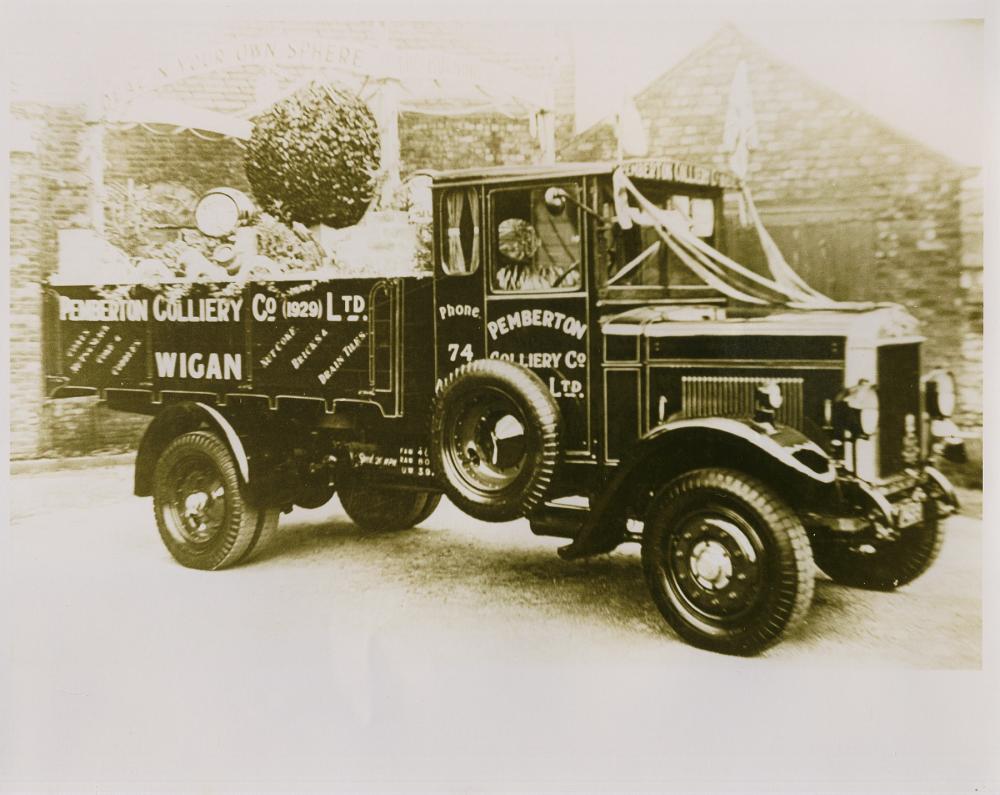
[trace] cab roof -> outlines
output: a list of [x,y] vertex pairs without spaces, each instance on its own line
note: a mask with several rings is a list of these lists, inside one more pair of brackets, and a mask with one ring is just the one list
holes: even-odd
[[732,174],[708,167],[662,158],[650,158],[619,161],[577,162],[491,167],[479,167],[441,171],[427,170],[419,172],[431,177],[435,186],[459,183],[520,181],[552,179],[562,179],[586,176],[610,175],[615,169],[621,167],[630,178],[640,180],[646,179],[694,185],[734,188],[739,184]]

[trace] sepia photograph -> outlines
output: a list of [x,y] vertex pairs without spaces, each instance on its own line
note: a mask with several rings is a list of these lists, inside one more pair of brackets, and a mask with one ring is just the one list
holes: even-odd
[[381,5],[12,0],[3,4],[6,102],[8,507],[0,544],[0,792],[1000,792],[995,563],[1000,550],[984,504],[987,257],[996,256],[996,6],[990,2],[724,2]]

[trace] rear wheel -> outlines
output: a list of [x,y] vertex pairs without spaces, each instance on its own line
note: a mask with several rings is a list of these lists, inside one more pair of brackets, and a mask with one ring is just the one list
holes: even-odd
[[892,539],[872,538],[842,540],[816,539],[813,548],[816,565],[836,582],[845,585],[883,591],[891,591],[914,580],[926,571],[938,556],[944,539],[943,529],[940,524],[936,502],[932,499],[924,503],[922,523],[898,531],[898,537]]
[[175,560],[189,568],[212,570],[229,567],[262,550],[276,529],[279,513],[276,508],[258,508],[248,504],[235,462],[226,444],[214,434],[207,431],[195,431],[181,435],[168,445],[157,462],[154,473],[154,513],[161,538]]
[[673,629],[690,644],[717,652],[747,655],[757,653],[771,645],[806,616],[813,594],[814,569],[807,536],[795,513],[759,481],[739,472],[717,468],[687,472],[662,489],[651,504],[643,529],[642,556],[645,575],[654,602]]
[[338,492],[344,510],[356,524],[366,530],[381,531],[395,531],[408,529],[426,520],[439,504],[441,495],[434,492],[407,490],[385,486],[361,484],[340,485]]

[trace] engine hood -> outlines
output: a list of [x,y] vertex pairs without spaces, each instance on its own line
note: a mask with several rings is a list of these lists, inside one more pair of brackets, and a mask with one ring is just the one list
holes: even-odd
[[785,311],[754,318],[726,318],[720,308],[708,306],[643,306],[602,318],[602,333],[607,336],[677,337],[714,336],[839,336],[847,338],[851,347],[872,347],[886,343],[918,342],[924,339],[919,333],[918,321],[901,306],[895,304],[861,305],[856,309]]

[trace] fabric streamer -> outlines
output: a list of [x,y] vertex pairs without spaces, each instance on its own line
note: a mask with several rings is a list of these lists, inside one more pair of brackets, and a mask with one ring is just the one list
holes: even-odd
[[[634,224],[653,229],[674,255],[705,284],[737,302],[759,306],[780,305],[795,309],[830,309],[865,310],[882,305],[869,302],[838,302],[824,295],[807,284],[788,264],[762,223],[745,182],[742,187],[748,210],[760,237],[772,278],[761,275],[737,262],[711,246],[692,232],[688,220],[677,211],[664,210],[647,199],[621,170],[617,169],[613,174],[614,202],[620,227],[627,230]],[[629,203],[629,196],[637,203],[638,208]]]

